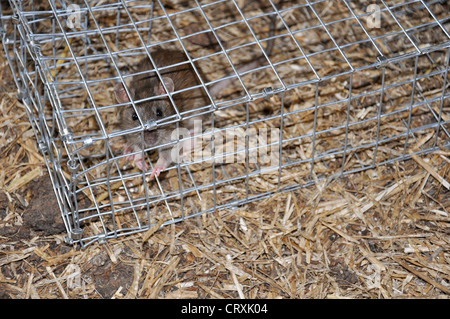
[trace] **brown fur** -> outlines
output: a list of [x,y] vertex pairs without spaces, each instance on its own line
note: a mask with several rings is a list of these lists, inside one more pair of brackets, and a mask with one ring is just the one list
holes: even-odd
[[[135,102],[141,99],[166,94],[156,73],[152,72],[134,76],[128,87],[140,116],[144,124],[150,121],[160,120],[176,114],[174,107],[168,97],[163,97],[153,100],[142,102]],[[176,91],[199,85],[200,81],[190,63],[159,70],[162,78],[170,78],[173,83],[173,90]],[[207,100],[203,89],[197,88],[172,95],[172,98],[177,108],[179,113],[183,112],[207,105]],[[144,132],[145,148],[170,142],[172,132],[177,128],[175,123],[168,125],[162,125],[155,130]],[[165,50],[158,50],[151,54],[153,59],[158,68],[168,66],[187,61],[185,54],[179,51]],[[134,109],[132,105],[128,105],[122,110],[120,115],[121,119],[120,126],[121,129],[129,129],[140,125],[139,120],[133,120]],[[128,134],[126,138],[129,146],[136,150],[142,148],[142,139],[140,133]],[[116,88],[116,96],[118,101],[123,103],[129,101],[121,83]],[[149,58],[145,57],[138,65],[138,72],[146,70],[150,70],[154,69]],[[179,127],[185,127],[190,130],[192,129],[191,121],[181,121]],[[157,117],[157,109],[162,112],[162,116]]]

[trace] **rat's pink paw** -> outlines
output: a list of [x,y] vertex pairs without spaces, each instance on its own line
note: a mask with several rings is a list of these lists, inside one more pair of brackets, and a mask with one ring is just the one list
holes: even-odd
[[156,176],[159,177],[160,173],[166,169],[166,167],[164,166],[155,166],[155,168],[154,168],[150,177],[150,181],[151,180]]
[[[149,169],[149,165],[145,162],[145,160],[142,155],[142,153],[137,153],[139,154],[130,155],[126,157],[126,160],[130,161],[134,161],[135,165],[141,170],[146,171]],[[130,154],[135,151],[134,149],[127,144],[125,144],[123,152],[125,153],[123,154]]]
[[[133,151],[131,147],[127,144],[125,144],[124,147],[123,152],[125,155],[128,154],[132,153]],[[134,159],[134,155],[130,155],[126,157],[126,160],[129,161]]]
[[159,177],[160,173],[163,171],[170,165],[171,161],[169,160],[167,160],[167,158],[163,156],[160,156],[154,167],[154,168],[150,177],[150,181],[151,180],[156,176]]
[[144,171],[148,171],[149,167],[149,166],[142,157],[142,154],[137,154],[135,155],[134,156],[134,161],[136,165],[139,169]]

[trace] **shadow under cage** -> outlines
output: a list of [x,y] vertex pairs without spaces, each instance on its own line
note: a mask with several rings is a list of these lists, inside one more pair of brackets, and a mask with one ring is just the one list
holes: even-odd
[[[11,1],[2,1],[0,30],[4,49],[18,89],[18,97],[25,106],[40,149],[44,157],[67,231],[66,242],[84,247],[91,243],[143,231],[221,209],[230,209],[283,192],[310,186],[321,180],[354,173],[392,162],[410,159],[412,155],[432,152],[442,148],[449,148],[450,104],[449,94],[450,6],[449,1],[379,1],[373,4],[349,0],[315,1],[234,1],[215,0],[205,1]],[[172,158],[161,174],[152,176],[164,152],[170,150]],[[156,105],[165,105],[148,121],[146,112]],[[153,134],[165,134],[164,142],[147,143]],[[123,99],[117,96],[117,86],[123,88]],[[201,97],[192,103],[193,91]],[[180,74],[182,68],[190,71],[188,76]],[[190,75],[196,80],[185,81]]]

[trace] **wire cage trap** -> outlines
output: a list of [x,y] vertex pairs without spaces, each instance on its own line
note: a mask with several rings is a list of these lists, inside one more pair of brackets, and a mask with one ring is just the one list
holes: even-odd
[[[68,1],[62,0],[32,1],[2,0],[0,29],[4,49],[22,102],[25,106],[41,152],[44,156],[67,231],[67,242],[85,247],[91,243],[147,230],[154,225],[164,225],[221,209],[229,209],[282,192],[309,186],[324,178],[346,175],[450,146],[449,137],[450,116],[449,109],[450,5],[448,1],[401,0],[376,2],[340,0],[180,1]],[[154,103],[161,98],[173,112],[153,123],[157,130],[170,129],[176,132],[168,142],[150,146],[144,142],[149,123],[138,115],[131,127],[123,128],[125,108],[137,111],[138,103]],[[171,67],[189,67],[195,75],[197,83],[171,90],[166,85],[160,94],[147,94],[144,99],[134,94],[133,79],[149,72],[162,84],[165,70]],[[149,179],[158,159],[158,150],[196,144],[188,155],[170,164],[157,178]],[[159,66],[155,56],[164,49],[180,52],[183,59]],[[188,101],[176,97],[194,90],[200,91],[204,102],[182,108]],[[200,130],[182,135],[183,124],[193,120],[201,121]],[[115,96],[115,86],[123,84],[130,102],[120,103]],[[131,153],[123,152],[131,135],[139,141]],[[150,167],[145,171],[127,159],[140,157]],[[150,67],[143,67],[146,58]]]

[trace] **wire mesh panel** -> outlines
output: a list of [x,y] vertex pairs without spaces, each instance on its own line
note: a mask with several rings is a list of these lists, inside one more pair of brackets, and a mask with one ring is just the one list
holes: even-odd
[[322,179],[357,172],[449,146],[449,59],[450,55],[449,14],[450,4],[446,1],[381,1],[368,5],[366,1],[333,0],[329,1],[234,1],[30,1],[10,0],[8,5],[2,1],[1,33],[3,45],[21,100],[25,105],[41,151],[45,158],[67,231],[67,241],[85,246],[93,242],[146,230],[155,225],[164,225],[202,214],[235,207],[282,192],[309,186]]

